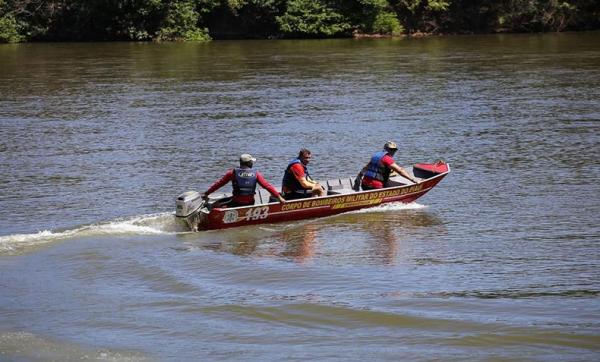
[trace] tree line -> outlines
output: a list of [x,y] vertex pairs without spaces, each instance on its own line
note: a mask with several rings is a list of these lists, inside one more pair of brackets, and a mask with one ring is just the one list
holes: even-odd
[[0,0],[0,43],[32,41],[101,41],[112,40],[135,41],[206,41],[212,39],[239,38],[305,38],[346,37],[375,34],[384,35],[399,35],[516,32],[550,32],[600,29],[600,1],[596,0],[380,0]]

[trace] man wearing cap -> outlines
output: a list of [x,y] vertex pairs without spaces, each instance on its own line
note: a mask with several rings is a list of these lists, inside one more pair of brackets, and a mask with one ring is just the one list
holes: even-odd
[[230,181],[232,182],[233,196],[231,200],[227,205],[228,207],[247,206],[255,204],[256,185],[259,184],[282,203],[286,200],[279,194],[275,188],[264,179],[260,172],[252,168],[256,159],[249,154],[242,154],[240,157],[240,167],[231,169],[220,179],[213,184],[209,188],[202,196],[205,199],[209,197],[207,196],[226,184]]
[[325,192],[322,186],[310,177],[307,166],[311,159],[311,151],[303,147],[299,152],[298,157],[290,161],[284,173],[284,176],[282,182],[282,191],[287,201],[288,200],[303,198],[324,196]]
[[[355,181],[354,189],[358,191],[360,185],[364,191],[365,190],[379,189],[384,187],[390,176],[392,170],[415,183],[419,182],[400,166],[395,163],[393,157],[397,150],[397,144],[391,141],[387,141],[384,146],[384,150],[378,152],[373,155],[370,161],[359,173]],[[360,183],[361,177],[362,179],[362,183]]]

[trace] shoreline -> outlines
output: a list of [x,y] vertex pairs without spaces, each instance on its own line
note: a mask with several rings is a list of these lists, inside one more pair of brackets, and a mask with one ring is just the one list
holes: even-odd
[[586,33],[600,33],[600,29],[592,30],[574,30],[551,32],[511,32],[507,31],[491,32],[482,33],[474,32],[438,33],[417,31],[413,33],[407,33],[395,35],[391,34],[371,33],[366,33],[354,32],[351,36],[339,37],[279,37],[275,36],[255,37],[218,37],[203,41],[167,40],[163,40],[159,41],[155,40],[56,40],[44,40],[28,41],[8,43],[0,43],[0,46],[4,45],[27,44],[61,43],[65,44],[72,43],[167,43],[209,43],[215,41],[242,41],[249,40],[253,41],[260,40],[311,40],[354,39],[358,40],[363,39],[400,39],[423,38],[435,37],[458,36],[506,35],[524,35],[561,34]]

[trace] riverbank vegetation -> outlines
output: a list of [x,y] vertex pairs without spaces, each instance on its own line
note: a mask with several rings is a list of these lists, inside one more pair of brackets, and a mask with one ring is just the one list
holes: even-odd
[[116,40],[139,41],[206,41],[212,39],[255,38],[312,38],[381,35],[406,35],[509,32],[551,32],[600,29],[600,2],[596,0],[471,0],[200,0],[0,0],[0,43],[31,41],[97,41]]

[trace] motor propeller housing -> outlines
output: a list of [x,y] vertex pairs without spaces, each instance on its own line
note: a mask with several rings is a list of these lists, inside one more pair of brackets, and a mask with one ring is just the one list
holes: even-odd
[[203,206],[204,202],[202,198],[200,193],[196,191],[186,191],[178,196],[176,200],[176,217],[187,217],[197,211]]

